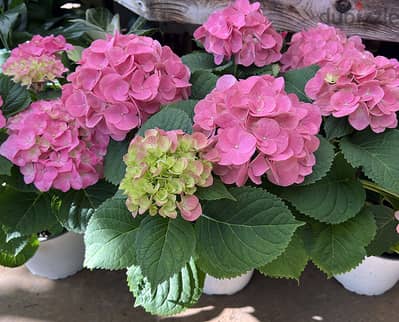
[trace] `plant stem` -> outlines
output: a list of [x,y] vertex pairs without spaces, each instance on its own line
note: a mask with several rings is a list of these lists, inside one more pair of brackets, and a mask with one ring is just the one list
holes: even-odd
[[385,195],[387,195],[399,200],[399,194],[392,192],[384,188],[377,185],[370,181],[366,180],[360,180],[361,183],[363,187],[367,190],[373,191],[380,194]]

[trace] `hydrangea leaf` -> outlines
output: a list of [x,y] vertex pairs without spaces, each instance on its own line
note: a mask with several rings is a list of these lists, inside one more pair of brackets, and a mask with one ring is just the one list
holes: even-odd
[[295,231],[302,223],[296,220],[283,202],[275,196],[260,188],[243,187],[230,189],[231,193],[237,201],[225,199],[207,202],[204,206],[203,214],[196,223],[197,241],[197,249],[199,256],[198,264],[203,271],[218,278],[234,277],[242,274],[251,269],[262,266],[272,261],[282,254],[287,247]]
[[91,218],[87,227],[85,235],[85,243],[86,247],[85,260],[85,266],[92,269],[97,268],[114,270],[127,268],[136,263],[136,239],[142,217],[133,218],[131,213],[127,210],[124,199],[108,199],[99,207]]
[[1,156],[0,157],[0,175],[11,176],[11,170],[13,166],[13,164],[7,159]]
[[324,118],[324,128],[326,135],[327,139],[330,140],[337,138],[340,138],[350,134],[354,132],[353,128],[349,123],[347,119],[348,118],[336,118],[332,116],[331,116]]
[[307,83],[310,79],[314,77],[319,68],[317,65],[313,65],[311,66],[300,69],[293,70],[286,72],[283,76],[285,80],[285,89],[287,93],[292,93],[296,94],[301,101],[306,102],[312,102],[307,96],[305,92],[305,87]]
[[313,168],[312,174],[306,177],[304,181],[301,185],[307,185],[312,184],[316,182],[326,176],[332,165],[335,156],[334,151],[334,146],[327,141],[326,139],[321,136],[318,136],[320,143],[319,149],[315,152],[316,162]]
[[356,171],[343,159],[342,155],[338,155],[335,160],[332,168],[330,172],[327,176],[313,184],[305,186],[292,186],[288,188],[276,188],[282,198],[290,202],[299,212],[325,223],[337,224],[345,221],[355,216],[363,207],[366,197],[365,191],[360,182],[356,178]]
[[359,132],[350,137],[346,137],[342,140],[340,145],[346,159],[355,167],[362,167],[364,174],[378,184],[396,193],[399,193],[399,163],[397,159],[399,152],[399,130],[389,130],[380,134],[373,133],[370,129],[365,131]]
[[130,141],[126,140],[118,142],[111,139],[107,149],[107,153],[104,159],[104,175],[106,180],[111,183],[115,185],[119,185],[125,174],[126,169],[126,165],[123,161],[123,156],[127,153]]
[[83,233],[85,230],[90,218],[98,207],[106,200],[114,195],[117,188],[113,185],[104,181],[101,181],[96,184],[85,189],[79,190],[71,190],[64,194],[60,194],[61,200],[61,205],[59,210],[56,214],[59,221],[68,231],[72,231],[78,233]]
[[192,85],[192,89],[191,98],[194,99],[198,99],[198,100],[202,99],[208,94],[216,87],[217,77],[216,75],[211,72],[200,70],[202,71],[197,71],[192,74],[190,81]]
[[148,313],[165,316],[179,313],[197,302],[202,294],[202,290],[204,282],[205,276],[196,266],[192,257],[189,262],[182,267],[179,271],[167,280],[160,284],[152,286],[146,277],[144,277],[139,266],[133,266],[128,269],[127,274],[127,279],[130,290],[135,297],[135,307],[142,306]]
[[357,216],[343,223],[337,225],[321,224],[316,224],[312,226],[313,240],[310,252],[311,260],[325,273],[330,276],[347,272],[356,267],[367,255],[365,247],[369,244],[374,237],[376,232],[376,224],[372,213],[365,207]]
[[22,265],[30,259],[34,255],[36,251],[39,246],[39,242],[35,234],[33,235],[20,237],[11,239],[7,243],[7,235],[4,230],[0,226],[0,265],[8,267],[16,267]]
[[191,73],[193,73],[200,70],[212,71],[215,66],[213,56],[207,53],[203,52],[192,52],[192,53],[182,56],[181,58],[184,64],[188,66],[190,69]]
[[57,220],[52,210],[51,202],[52,200],[49,193],[24,193],[11,189],[7,189],[0,194],[0,221],[7,229],[19,234],[20,236],[29,235],[48,230],[56,224]]
[[196,242],[194,229],[192,223],[186,221],[179,217],[175,219],[163,218],[160,216],[147,216],[141,223],[137,238],[136,253],[137,264],[141,269],[143,274],[151,285],[157,285],[179,272],[181,268],[187,263],[194,254],[195,246]]
[[146,130],[158,128],[166,131],[171,130],[176,130],[180,129],[187,133],[192,133],[192,123],[188,115],[183,111],[175,109],[162,109],[162,110],[148,119],[143,125],[138,132],[138,135],[143,136]]
[[377,229],[376,236],[367,248],[367,252],[368,256],[380,256],[385,252],[389,251],[391,247],[399,243],[399,235],[396,230],[396,226],[398,225],[398,222],[394,216],[394,211],[390,208],[380,205],[372,205],[367,208],[373,213],[377,225]]
[[27,108],[31,102],[31,98],[28,90],[24,87],[12,81],[10,77],[6,76],[7,75],[0,74],[0,95],[2,98],[4,103],[1,109],[5,116],[9,117]]
[[198,102],[198,100],[193,100],[189,99],[189,100],[180,101],[175,103],[170,104],[164,107],[165,109],[169,109],[170,108],[184,111],[189,117],[192,120],[194,116],[194,108],[195,106]]
[[214,177],[214,181],[212,185],[212,186],[204,188],[198,188],[196,193],[195,193],[198,198],[202,200],[210,200],[229,199],[235,201],[237,200],[234,197],[229,191],[225,185],[218,179]]
[[299,280],[299,279],[307,264],[309,259],[309,256],[305,248],[304,242],[302,238],[302,230],[300,227],[295,233],[290,243],[285,251],[276,259],[270,263],[258,268],[259,271],[265,275],[276,278],[287,278]]

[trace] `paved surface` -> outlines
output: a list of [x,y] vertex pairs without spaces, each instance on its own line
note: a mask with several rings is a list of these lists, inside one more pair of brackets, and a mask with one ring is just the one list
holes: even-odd
[[222,322],[311,322],[315,321],[334,322],[399,322],[399,284],[387,294],[377,297],[365,297],[352,294],[346,291],[334,280],[327,280],[322,274],[312,267],[306,270],[299,287],[296,281],[275,280],[256,274],[247,288],[234,296],[203,296],[200,302],[197,306],[176,317],[162,319],[148,315],[143,310],[133,308],[133,299],[126,286],[124,272],[83,271],[71,278],[59,281],[51,281],[31,275],[25,268],[7,269],[0,267],[0,322],[7,322],[148,322],[152,321],[181,322],[201,322],[205,321]]

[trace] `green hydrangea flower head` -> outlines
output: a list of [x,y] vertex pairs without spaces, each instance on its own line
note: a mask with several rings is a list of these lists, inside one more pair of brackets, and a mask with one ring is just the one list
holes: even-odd
[[201,133],[187,134],[180,130],[166,131],[159,129],[146,130],[144,137],[136,136],[130,144],[128,152],[124,157],[124,161],[127,167],[125,176],[121,183],[120,188],[127,196],[127,206],[134,216],[148,212],[153,216],[158,214],[164,217],[176,218],[178,208],[183,218],[190,221],[196,220],[203,212],[198,198],[194,195],[198,187],[208,187],[213,184],[212,169],[212,163],[202,158],[202,153],[208,145],[208,140],[205,135]]

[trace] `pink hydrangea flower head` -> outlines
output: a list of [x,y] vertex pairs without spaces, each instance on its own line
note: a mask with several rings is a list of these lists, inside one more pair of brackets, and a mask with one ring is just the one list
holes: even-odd
[[67,70],[58,55],[59,52],[72,49],[72,45],[68,44],[63,36],[52,36],[43,37],[39,35],[36,35],[29,41],[19,45],[18,47],[12,50],[10,56],[2,67],[3,73],[13,77],[14,81],[29,87],[34,83],[40,83],[48,81],[53,81],[57,78],[61,77]]
[[144,137],[137,136],[132,140],[127,154],[124,158],[127,167],[125,176],[121,183],[120,187],[128,197],[127,206],[134,216],[148,212],[153,216],[158,214],[164,217],[176,218],[178,209],[185,220],[194,221],[202,214],[202,209],[198,199],[194,194],[198,187],[208,187],[213,184],[212,169],[212,163],[202,158],[202,152],[208,145],[208,141],[205,135],[201,133],[196,133],[192,135],[186,134],[182,130],[166,131],[158,129],[146,130]]
[[232,75],[226,75],[219,80],[215,89],[196,105],[194,118],[195,130],[209,136],[210,143],[203,156],[214,163],[214,173],[220,176],[224,183],[229,184],[244,185],[248,179],[259,185],[264,175],[272,182],[278,185],[285,186],[303,182],[304,178],[312,172],[312,168],[316,162],[314,152],[318,149],[319,141],[317,137],[321,123],[321,115],[318,107],[311,104],[300,102],[295,94],[287,94],[284,90],[284,79],[272,77],[268,75],[251,77],[245,80],[237,81]]
[[110,138],[96,131],[80,127],[73,117],[67,112],[62,101],[59,99],[51,101],[39,101],[32,103],[29,108],[10,119],[7,127],[9,136],[5,142],[0,146],[0,154],[19,167],[26,184],[32,183],[41,191],[48,191],[51,187],[65,192],[71,189],[80,190],[96,183],[102,175],[102,161]]
[[364,50],[364,46],[360,38],[355,36],[348,39],[342,31],[332,26],[329,26],[318,22],[317,26],[311,28],[307,30],[301,31],[293,35],[287,51],[281,57],[282,69],[284,71],[306,67],[314,64],[322,66],[330,62],[334,62],[340,59],[345,50]]
[[319,106],[323,115],[331,115],[338,118],[347,117],[351,126],[357,130],[363,130],[369,126],[375,133],[381,133],[387,128],[396,128],[398,123],[396,114],[399,110],[399,62],[395,59],[388,59],[384,57],[374,57],[369,51],[349,51],[344,53],[341,60],[325,64],[307,84],[305,90],[307,95],[315,100],[315,104]]
[[[1,109],[0,111],[0,129],[6,126],[6,119],[2,113]],[[0,108],[4,103],[2,98],[0,95]]]
[[151,115],[159,111],[161,105],[188,98],[190,94],[190,73],[188,67],[184,65],[179,57],[167,46],[162,46],[156,41],[148,37],[137,36],[132,34],[128,35],[115,34],[104,40],[100,39],[93,42],[90,47],[83,51],[81,60],[75,72],[69,75],[68,79],[72,85],[68,85],[63,92],[63,100],[69,112],[77,118],[79,123],[90,128],[95,128],[117,140],[123,140],[129,131],[138,127]]
[[276,32],[267,18],[263,15],[258,2],[252,4],[247,0],[237,0],[226,8],[215,12],[211,14],[206,22],[195,31],[194,37],[204,45],[206,51],[213,54],[215,63],[219,65],[225,59],[230,60],[233,55],[235,63],[247,66],[254,64],[259,67],[261,67],[280,60],[281,56],[280,51],[281,51],[283,39],[281,35]]

